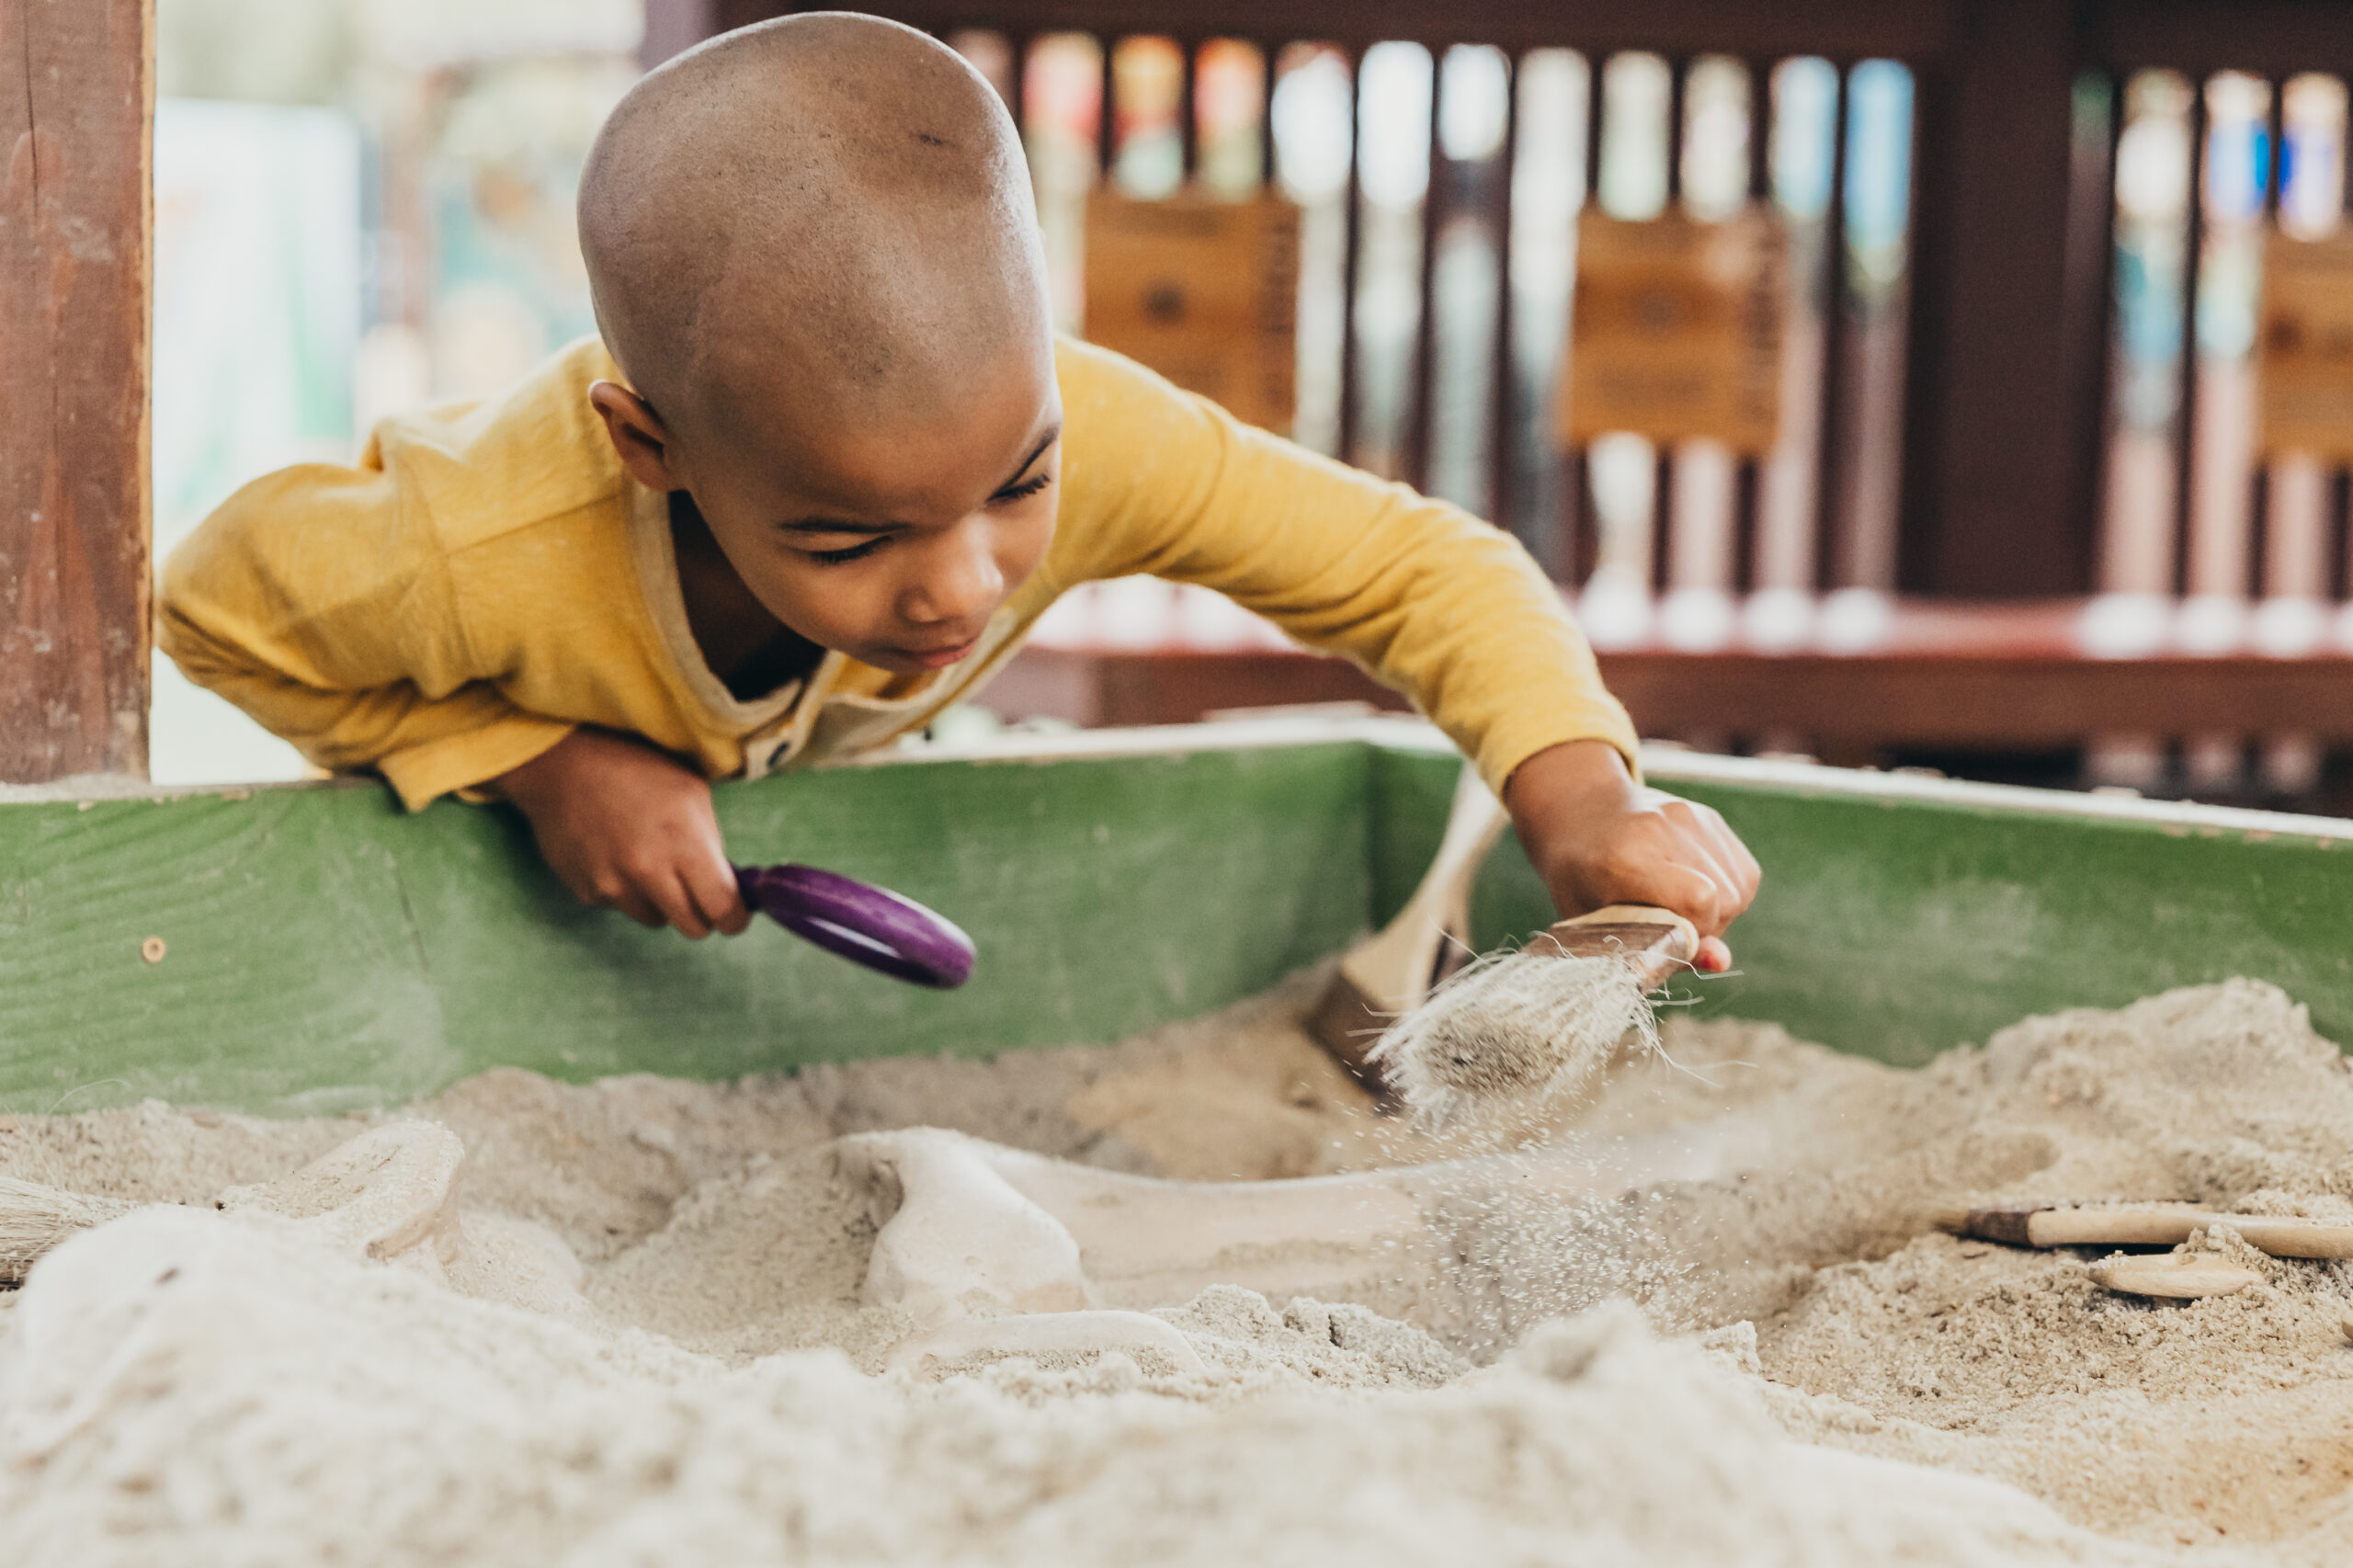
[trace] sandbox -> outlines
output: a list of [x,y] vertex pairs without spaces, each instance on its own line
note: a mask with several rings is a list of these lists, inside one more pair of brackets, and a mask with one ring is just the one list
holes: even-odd
[[[347,792],[300,799],[0,808],[18,846],[0,1174],[142,1205],[75,1238],[0,1298],[0,1551],[14,1561],[1022,1562],[2333,1562],[2353,1507],[2353,1277],[2345,1265],[2256,1254],[2225,1221],[2188,1246],[2244,1265],[2246,1289],[2165,1304],[2101,1290],[2091,1249],[2028,1250],[1954,1238],[1930,1217],[1940,1203],[2124,1197],[2353,1221],[2353,1072],[2335,1044],[2346,978],[2316,912],[2351,906],[2338,825],[1697,763],[1695,791],[1790,874],[1759,904],[1747,978],[1668,1012],[1665,1051],[1615,1063],[1600,1097],[1518,1124],[1450,1128],[1442,1137],[1380,1115],[1297,1026],[1347,931],[1396,902],[1435,826],[1447,758],[1394,729],[1041,763],[1033,756],[943,764],[998,805],[971,837],[915,811],[908,890],[953,908],[992,878],[1040,908],[1107,870],[1033,862],[1023,832],[1097,846],[1115,881],[1080,913],[1018,931],[980,929],[1059,1033],[985,994],[960,1036],[926,997],[858,1014],[856,986],[763,1045],[769,994],[756,946],[676,957],[502,892],[487,813],[379,828]],[[779,841],[889,881],[894,834],[843,832],[862,809],[904,824],[923,767],[845,771],[771,790]],[[174,927],[163,962],[89,981],[100,929],[210,907],[216,928]],[[1247,854],[1179,853],[1197,795],[1258,804],[1239,812]],[[1540,918],[1524,867],[1500,854],[1481,891],[1489,935]],[[598,1022],[597,962],[619,966],[673,1010]],[[251,912],[324,900],[341,919],[256,946]],[[336,971],[289,983],[339,943],[366,985],[329,1008]],[[168,812],[214,812],[202,850],[172,861]],[[503,1015],[485,1002],[496,961],[539,955]],[[82,965],[51,918],[80,873]],[[2112,1006],[2029,1018],[2043,987]],[[1099,949],[1108,980],[1040,977]],[[137,908],[102,868],[148,868]]]

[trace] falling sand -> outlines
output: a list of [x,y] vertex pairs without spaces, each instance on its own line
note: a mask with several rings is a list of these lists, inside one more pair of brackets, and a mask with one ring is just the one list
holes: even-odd
[[1534,1108],[1585,1097],[1631,1030],[1638,1046],[1656,1047],[1656,1023],[1643,970],[1616,957],[1557,955],[1534,950],[1484,956],[1447,980],[1427,1000],[1392,1023],[1367,1054],[1412,1115],[1439,1124],[1519,1101]]
[[571,1087],[513,1070],[487,1073],[395,1116],[278,1122],[165,1106],[0,1121],[0,1176],[141,1206],[65,1243],[0,1301],[0,1561],[76,1562],[1090,1563],[1534,1562],[1915,1563],[2335,1562],[2353,1527],[2353,1270],[2258,1256],[2220,1225],[2191,1241],[2258,1274],[2243,1293],[2177,1304],[2109,1294],[2091,1282],[2092,1249],[2027,1252],[1932,1233],[1942,1205],[2099,1197],[2193,1200],[2236,1212],[2353,1219],[2353,1069],[2279,991],[2242,982],[2029,1021],[1913,1073],[1833,1054],[1764,1026],[1668,1020],[1659,1052],[1621,1052],[1595,1094],[1540,1124],[1412,1127],[1381,1117],[1297,1027],[1320,975],[1253,1004],[1114,1048],[848,1065],[718,1085],[639,1076]]

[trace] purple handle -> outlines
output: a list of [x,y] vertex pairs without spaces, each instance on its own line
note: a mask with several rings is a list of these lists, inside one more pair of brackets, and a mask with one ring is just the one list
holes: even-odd
[[733,868],[746,903],[812,943],[852,961],[903,981],[938,989],[952,989],[968,980],[975,960],[972,940],[952,922],[901,894],[820,869],[794,864],[760,868]]

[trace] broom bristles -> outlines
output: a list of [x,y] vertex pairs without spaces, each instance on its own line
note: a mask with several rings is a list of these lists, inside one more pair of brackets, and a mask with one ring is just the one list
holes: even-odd
[[140,1205],[119,1199],[78,1194],[0,1176],[0,1285],[17,1285],[40,1257],[76,1233],[125,1213]]
[[1570,957],[1521,951],[1484,956],[1438,987],[1422,1005],[1394,1020],[1369,1053],[1411,1111],[1430,1122],[1440,1122],[1476,1108],[1563,1098],[1587,1089],[1631,1030],[1645,1050],[1658,1046],[1655,1020],[1638,966],[1615,957]]

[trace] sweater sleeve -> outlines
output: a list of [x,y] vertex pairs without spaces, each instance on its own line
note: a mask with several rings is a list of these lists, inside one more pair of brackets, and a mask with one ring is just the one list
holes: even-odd
[[1345,655],[1411,699],[1470,756],[1497,791],[1523,761],[1557,744],[1587,738],[1607,741],[1636,767],[1636,736],[1624,709],[1604,687],[1594,655],[1552,585],[1514,539],[1457,507],[1329,460],[1252,426],[1113,354],[1066,342],[1060,359],[1065,414],[1063,540],[1053,563],[1068,582],[1140,573],[1214,588],[1268,619],[1302,642]]
[[162,583],[157,642],[190,680],[223,696],[325,769],[379,768],[412,811],[442,794],[481,784],[540,755],[569,733],[571,724],[522,711],[502,696],[471,654],[446,559],[423,512],[377,462],[373,446],[359,466],[306,465],[274,472],[237,492],[171,555]]

